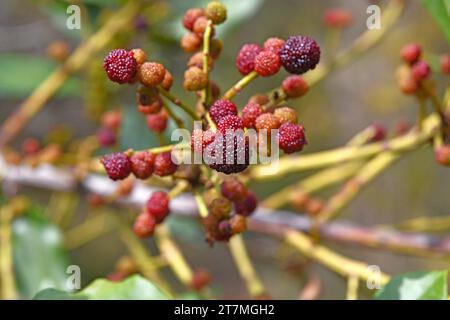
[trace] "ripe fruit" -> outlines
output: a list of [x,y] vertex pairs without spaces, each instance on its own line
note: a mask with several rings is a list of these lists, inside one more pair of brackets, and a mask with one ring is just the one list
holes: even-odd
[[104,113],[101,118],[101,123],[103,127],[108,128],[112,130],[117,130],[120,128],[121,122],[121,112],[117,110],[112,110]]
[[164,79],[165,73],[166,72],[164,67],[162,64],[155,62],[146,62],[139,66],[138,71],[138,75],[140,82],[146,86],[150,87],[159,85]]
[[283,46],[285,42],[283,39],[275,37],[271,37],[265,41],[263,46],[265,51],[270,51],[278,55],[280,50]]
[[160,84],[163,89],[167,91],[169,91],[171,88],[173,84],[173,77],[171,73],[166,69],[165,75],[161,84]]
[[171,152],[165,152],[163,153],[157,154],[154,165],[154,174],[155,174],[159,176],[166,176],[171,175],[177,170],[178,166],[172,161],[171,156]]
[[151,114],[147,115],[146,120],[147,127],[148,127],[150,131],[157,133],[162,133],[167,127],[168,117],[166,113],[164,112],[160,112],[156,114]]
[[337,8],[333,9],[325,10],[323,18],[325,25],[332,28],[344,28],[350,25],[352,18],[351,12],[348,11],[348,10]]
[[220,24],[224,22],[227,18],[227,10],[226,8],[221,2],[217,1],[211,1],[207,6],[206,10],[206,14],[207,18],[211,20],[213,24]]
[[209,112],[212,119],[216,124],[224,117],[228,115],[237,115],[237,109],[236,105],[232,102],[228,100],[227,100],[222,99],[215,101],[211,107],[210,106]]
[[279,146],[284,152],[289,154],[292,153],[297,152],[302,150],[304,145],[306,144],[306,140],[303,126],[287,122],[280,126],[278,134],[278,140]]
[[204,131],[200,129],[194,129],[191,136],[191,147],[193,151],[197,153],[202,154],[203,150],[204,149],[212,142],[213,142],[215,137],[215,133],[213,131],[209,130]]
[[226,199],[222,197],[218,197],[218,198],[213,199],[209,205],[208,206],[208,210],[210,214],[214,216],[218,219],[220,220],[228,218],[231,210],[231,203]]
[[435,150],[435,158],[438,163],[445,166],[450,166],[450,145],[444,145]]
[[155,220],[152,216],[145,212],[139,214],[135,221],[133,228],[134,233],[139,237],[141,238],[145,238],[149,237],[153,235],[156,224]]
[[163,191],[157,191],[152,193],[146,204],[146,209],[148,214],[152,216],[157,224],[161,223],[166,218],[169,213],[169,203],[170,199],[167,193]]
[[184,27],[188,30],[192,31],[193,29],[194,24],[198,17],[205,16],[205,10],[201,8],[193,8],[188,10],[187,10],[182,20],[182,23]]
[[236,135],[233,140],[233,142],[227,142],[228,139],[219,135],[215,139],[211,145],[211,149],[209,153],[204,154],[204,160],[214,170],[227,174],[242,172],[248,167],[250,157],[249,154],[249,144],[247,139],[242,135]]
[[428,64],[424,61],[419,61],[415,63],[414,64],[411,69],[411,72],[414,79],[415,80],[419,82],[425,79],[429,76],[430,72],[430,68]]
[[109,128],[101,128],[97,130],[96,137],[98,142],[101,147],[108,147],[113,146],[116,142],[117,140],[115,131],[114,131]]
[[235,210],[237,214],[244,216],[249,216],[253,213],[257,206],[257,200],[255,195],[252,191],[248,191],[243,201],[235,203]]
[[259,75],[263,77],[267,77],[276,74],[279,70],[281,66],[281,62],[278,54],[271,51],[262,51],[256,56],[254,61],[255,65],[255,70]]
[[137,63],[133,56],[133,53],[129,52],[124,49],[114,49],[108,53],[108,55],[104,58],[103,67],[106,72],[109,79],[114,82],[121,84],[131,82],[134,78],[136,74],[137,68]]
[[406,45],[401,49],[400,54],[401,58],[407,63],[411,65],[418,61],[421,55],[422,51],[421,46],[415,43],[411,43],[411,44]]
[[288,39],[280,50],[280,56],[282,65],[289,73],[296,74],[302,74],[309,70],[314,69],[319,62],[320,58],[320,48],[316,41],[313,38],[305,36],[290,36]]
[[264,129],[268,131],[268,134],[270,134],[270,130],[279,128],[281,123],[280,122],[279,118],[274,115],[275,114],[268,113],[264,113],[257,117],[255,121],[255,127],[258,131]]
[[131,164],[131,170],[135,177],[139,179],[145,179],[149,178],[152,174],[154,170],[154,164],[156,156],[149,151],[142,151],[132,155],[130,158]]
[[241,118],[235,115],[228,115],[224,117],[218,122],[217,127],[218,131],[222,133],[224,135],[226,135],[228,131],[232,131],[233,132],[240,129],[243,130],[244,128],[243,122]]
[[256,56],[263,50],[256,44],[250,43],[251,44],[246,44],[242,46],[236,58],[236,66],[239,71],[242,75],[246,75],[254,70],[255,66],[255,60]]
[[304,95],[308,92],[309,88],[309,85],[303,77],[296,75],[291,75],[283,80],[282,85],[282,89],[287,96],[287,97],[292,98],[296,98]]
[[147,56],[145,52],[141,49],[139,48],[135,48],[137,49],[132,49],[131,52],[133,55],[134,59],[135,59],[137,64],[140,65],[147,61]]
[[258,118],[264,111],[258,103],[251,101],[243,108],[242,113],[242,117],[243,123],[246,128],[255,128],[255,124],[256,118]]
[[289,107],[280,107],[282,108],[278,108],[274,111],[274,115],[280,119],[281,123],[291,122],[292,123],[296,123],[298,122],[297,117],[297,112],[293,109]]
[[444,54],[440,56],[440,60],[441,72],[445,74],[450,74],[450,54]]
[[197,34],[190,32],[184,35],[181,40],[181,47],[185,53],[191,53],[196,51],[201,47],[202,41],[201,36],[200,38]]
[[234,178],[229,178],[231,179],[227,179],[222,183],[221,188],[221,193],[224,197],[233,202],[240,202],[244,200],[247,194],[247,187],[241,182],[238,179]]
[[185,71],[184,77],[184,81],[183,85],[186,90],[193,91],[198,91],[203,89],[207,86],[208,80],[207,76],[203,70],[197,67],[192,67]]
[[106,171],[110,179],[115,180],[113,181],[125,179],[131,172],[131,162],[128,156],[125,153],[120,152],[116,153],[110,154],[103,156],[100,160]]

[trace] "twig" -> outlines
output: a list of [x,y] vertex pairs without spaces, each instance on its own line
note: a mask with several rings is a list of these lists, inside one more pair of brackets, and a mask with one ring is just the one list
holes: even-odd
[[210,50],[210,43],[212,31],[212,21],[208,20],[207,26],[204,33],[203,42],[203,71],[206,75],[208,80],[208,84],[202,92],[201,100],[204,107],[207,107],[209,100],[211,87],[210,82],[209,68]]
[[248,74],[242,78],[234,85],[224,94],[223,99],[230,100],[238,94],[245,87],[258,77],[258,74],[255,72],[257,71],[253,71]]
[[359,280],[357,276],[355,276],[349,275],[347,281],[347,292],[346,299],[349,300],[357,300],[358,294]]
[[2,299],[9,300],[17,299],[16,287],[13,268],[12,247],[12,230],[11,226],[13,217],[13,209],[6,204],[0,208],[0,278],[1,290],[0,295]]
[[179,107],[184,111],[194,120],[199,121],[200,119],[196,113],[195,114],[194,109],[187,105],[182,101],[174,96],[173,94],[159,86],[158,85],[158,89],[161,94],[174,104]]

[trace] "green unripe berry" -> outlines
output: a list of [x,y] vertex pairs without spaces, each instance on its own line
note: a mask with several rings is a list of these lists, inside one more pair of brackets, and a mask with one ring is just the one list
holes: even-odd
[[227,18],[227,10],[226,8],[221,2],[217,1],[213,1],[208,4],[206,11],[207,18],[211,20],[215,25],[220,24],[224,22]]

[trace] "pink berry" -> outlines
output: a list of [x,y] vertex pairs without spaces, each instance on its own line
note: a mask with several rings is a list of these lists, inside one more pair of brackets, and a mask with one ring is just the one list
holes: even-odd
[[267,77],[275,74],[279,71],[281,66],[281,62],[278,54],[271,51],[262,51],[256,56],[254,61],[255,65],[254,69],[258,74],[263,77]]
[[124,153],[118,152],[120,153],[115,153],[106,155],[101,158],[101,162],[105,168],[106,172],[110,178],[115,181],[118,180],[122,180],[128,177],[131,172],[131,162],[128,156]]
[[153,235],[156,224],[156,222],[153,216],[149,215],[149,214],[145,212],[140,214],[139,215],[135,221],[133,228],[134,233],[140,238],[145,238],[150,237]]
[[240,202],[236,202],[235,205],[235,210],[237,214],[244,216],[248,216],[252,214],[255,210],[257,206],[257,199],[255,195],[252,191],[247,191],[247,193],[244,199]]
[[265,41],[263,46],[265,51],[270,51],[278,55],[280,50],[281,49],[285,42],[283,39],[275,37],[271,37]]
[[258,103],[250,101],[243,109],[242,112],[242,117],[243,123],[246,128],[255,128],[255,123],[256,119],[265,111],[263,109]]
[[241,129],[242,131],[244,127],[242,119],[240,117],[233,115],[228,115],[224,117],[218,122],[217,127],[218,131],[222,133],[223,135],[227,134],[227,131],[234,131]]
[[309,88],[308,84],[304,78],[298,75],[291,75],[283,80],[282,84],[282,88],[285,94],[290,98],[295,98],[300,97],[304,95],[308,92]]
[[411,44],[406,45],[401,49],[400,54],[401,58],[407,63],[412,64],[418,61],[421,55],[422,51],[421,46],[415,43],[411,43]]
[[425,79],[429,76],[430,72],[430,68],[428,64],[424,61],[418,61],[413,65],[411,70],[414,80],[419,82]]
[[169,213],[169,197],[167,193],[163,191],[156,191],[158,192],[153,192],[151,196],[148,200],[146,204],[146,209],[148,214],[152,216],[157,224],[161,223],[166,218]]
[[135,77],[137,70],[137,63],[134,57],[132,52],[127,51],[124,49],[114,49],[108,53],[104,60],[103,65],[108,77],[112,81],[120,84],[127,83],[131,82]]
[[218,100],[213,103],[209,110],[210,115],[213,121],[217,124],[224,116],[231,115],[237,115],[237,109],[236,105],[232,102],[228,100],[220,99],[222,100]]
[[279,146],[284,152],[289,154],[296,152],[301,151],[306,143],[306,140],[303,126],[289,122],[286,122],[280,126],[278,134],[278,140]]
[[250,43],[252,44],[247,44],[243,45],[239,52],[237,57],[236,58],[236,66],[239,71],[242,75],[246,75],[254,70],[255,66],[255,59],[258,54],[263,50],[256,44]]

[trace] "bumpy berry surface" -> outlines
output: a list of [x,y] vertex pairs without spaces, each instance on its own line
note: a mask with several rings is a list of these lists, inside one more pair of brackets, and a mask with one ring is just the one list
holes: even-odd
[[282,48],[281,47],[280,54],[281,62],[283,66],[289,73],[296,74],[302,74],[309,70],[314,69],[319,62],[320,58],[320,48],[316,41],[310,37],[304,36],[291,36],[287,40]]
[[96,134],[97,140],[100,146],[105,147],[109,147],[115,145],[115,144],[117,140],[115,131],[109,128],[100,128],[97,132]]
[[184,27],[188,30],[192,31],[194,26],[195,21],[200,17],[205,15],[206,14],[204,9],[200,8],[194,8],[187,10],[182,20],[182,23]]
[[424,61],[419,61],[415,63],[414,64],[411,70],[413,78],[417,81],[421,81],[425,79],[429,76],[430,72],[430,68],[428,64]]
[[237,116],[233,115],[228,115],[224,117],[218,122],[217,127],[218,131],[222,133],[224,135],[229,131],[233,131],[233,132],[240,129],[243,130],[244,128],[243,122],[241,118]]
[[209,110],[210,115],[212,119],[216,124],[224,117],[228,115],[237,115],[237,109],[236,105],[232,102],[228,100],[226,100],[220,99],[222,100],[218,100],[213,103]]
[[152,216],[157,224],[162,222],[166,218],[169,213],[169,204],[170,200],[168,194],[163,191],[158,191],[152,193],[146,204],[146,209],[148,214]]
[[270,99],[268,95],[266,94],[254,94],[249,100],[249,102],[253,102],[258,104],[261,106],[262,106],[270,102]]
[[257,118],[263,113],[263,109],[262,108],[258,103],[251,101],[243,108],[242,113],[242,117],[243,123],[246,128],[254,128],[256,119]]
[[181,42],[181,47],[185,53],[192,53],[196,51],[200,48],[202,41],[201,37],[200,37],[196,34],[192,32],[189,32],[182,37]]
[[278,55],[280,50],[283,46],[285,44],[285,40],[282,39],[277,37],[271,37],[265,41],[263,46],[265,51],[270,51]]
[[132,49],[131,52],[133,56],[136,61],[137,64],[141,64],[147,61],[147,56],[145,52],[141,49],[139,48],[135,48],[137,49]]
[[171,88],[173,84],[173,77],[171,73],[166,69],[165,75],[162,82],[160,83],[161,87],[167,91],[169,91]]
[[242,201],[238,202],[235,203],[235,210],[237,214],[244,216],[248,216],[252,214],[256,208],[257,206],[257,200],[256,196],[252,191],[248,191],[245,197]]
[[132,155],[130,158],[131,164],[131,170],[135,177],[141,179],[145,179],[149,178],[152,174],[154,170],[155,155],[149,151],[142,151]]
[[123,49],[114,49],[106,56],[103,63],[103,67],[105,70],[109,79],[114,82],[121,84],[131,82],[134,78],[136,74],[137,68],[137,63],[133,56],[133,54]]
[[255,58],[255,70],[259,75],[263,77],[267,77],[275,74],[279,71],[281,66],[281,62],[278,54],[271,51],[261,51]]
[[146,212],[139,214],[139,215],[136,219],[133,228],[134,233],[138,236],[138,237],[143,238],[151,237],[153,235],[156,224],[156,222],[154,218],[150,215]]
[[217,1],[213,1],[208,4],[208,5],[206,9],[206,14],[209,20],[210,19],[213,23],[214,24],[220,24],[224,22],[227,18],[227,10],[226,8],[221,2]]
[[146,62],[139,66],[138,71],[138,76],[141,83],[145,85],[150,87],[159,85],[164,79],[165,73],[165,69],[163,65],[159,63],[155,62]]
[[279,128],[281,124],[280,119],[273,114],[269,113],[264,113],[257,117],[255,121],[255,128],[258,130],[266,129],[270,134],[270,130]]
[[297,114],[295,110],[289,107],[280,107],[282,108],[278,108],[274,111],[274,115],[279,118],[281,123],[291,122],[292,123],[297,123]]
[[172,175],[177,170],[178,166],[172,161],[171,156],[171,152],[165,152],[163,153],[157,154],[157,155],[155,159],[154,170],[154,174],[158,175],[159,176],[165,176]]
[[348,10],[337,8],[333,9],[329,9],[325,11],[323,18],[324,22],[328,27],[335,28],[344,28],[350,25],[352,18],[351,12],[348,11]]
[[243,45],[238,54],[236,58],[236,66],[239,71],[242,75],[246,75],[254,70],[255,66],[255,59],[258,54],[262,51],[262,48],[256,44],[250,43],[252,44],[247,44]]
[[415,43],[413,43],[406,45],[401,49],[400,54],[400,55],[403,60],[404,61],[409,64],[413,64],[418,61],[421,55],[422,51],[421,46]]
[[126,154],[120,152],[106,155],[101,158],[101,162],[105,168],[106,172],[111,179],[115,181],[125,179],[131,172],[131,162],[129,158]]
[[[250,157],[248,140],[242,135],[236,135],[233,140],[227,143],[226,136],[218,136],[208,148],[211,148],[209,153],[205,154],[205,160],[210,167],[215,170],[227,174],[237,173],[244,171],[248,166]],[[220,149],[222,154],[220,158]]]
[[150,131],[157,133],[162,133],[167,127],[168,117],[166,113],[160,112],[156,114],[151,114],[147,115],[146,120],[147,127],[148,127]]
[[211,143],[214,141],[216,134],[212,130],[208,130],[204,131],[200,129],[194,129],[191,136],[191,147],[193,151],[197,153],[202,154],[203,150]]
[[303,77],[296,75],[291,75],[283,80],[282,84],[282,88],[286,95],[290,98],[296,98],[304,95],[308,92],[309,88],[309,85]]
[[204,89],[207,86],[208,80],[207,76],[203,70],[199,68],[194,66],[185,71],[184,77],[184,81],[183,85],[186,90],[192,91],[196,91]]
[[300,125],[295,124],[288,122],[281,125],[279,129],[278,136],[279,147],[286,153],[292,153],[297,152],[302,150],[304,145],[306,144],[306,140],[304,130],[304,128]]
[[203,37],[203,35],[206,29],[208,23],[208,19],[207,18],[203,16],[204,17],[200,17],[194,22],[193,31],[196,34],[200,37]]
[[236,202],[240,202],[244,200],[247,194],[247,187],[241,182],[238,179],[234,178],[229,178],[231,179],[227,179],[222,183],[221,188],[221,194],[226,198],[231,201]]

